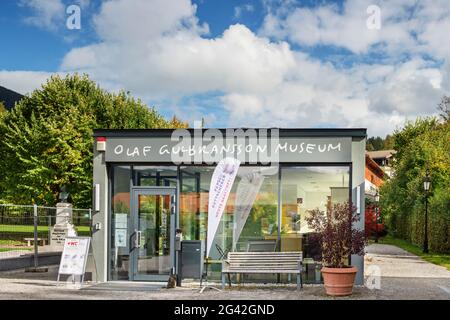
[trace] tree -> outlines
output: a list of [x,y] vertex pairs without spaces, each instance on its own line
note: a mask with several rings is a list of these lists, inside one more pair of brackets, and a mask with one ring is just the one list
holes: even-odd
[[[6,116],[7,112],[6,108],[5,108],[3,103],[4,102],[0,101],[0,123],[2,122],[4,117]],[[4,155],[1,151],[1,148],[0,150],[0,159],[4,159]],[[2,194],[2,187],[0,184],[0,194]],[[0,203],[2,203],[1,197],[0,199]],[[1,178],[1,174],[0,176]]]
[[388,134],[387,134],[384,140],[384,150],[390,150],[394,148],[394,140],[392,135]]
[[0,155],[3,159],[0,163],[0,172],[5,173],[0,176],[0,199],[19,204],[35,203],[42,205],[55,205],[62,186],[66,184],[75,207],[90,207],[91,203],[93,144],[92,130],[96,128],[116,129],[131,128],[161,128],[186,127],[186,124],[175,118],[171,121],[167,121],[153,108],[148,108],[144,103],[123,92],[110,93],[100,88],[85,75],[81,76],[76,74],[64,77],[52,76],[40,89],[25,97],[0,121]]
[[315,231],[309,237],[311,242],[315,242],[320,244],[319,256],[314,258],[322,260],[324,266],[332,268],[344,268],[346,259],[352,254],[363,255],[366,239],[364,231],[353,228],[352,225],[358,222],[361,217],[356,213],[356,209],[349,202],[333,204],[326,212],[322,211],[318,208],[308,211],[309,215],[306,219],[308,226]]
[[397,152],[394,167],[395,175],[381,187],[381,204],[388,227],[390,233],[418,245],[423,244],[424,232],[424,207],[425,195],[422,185],[422,180],[428,167],[431,176],[432,186],[429,196],[429,223],[428,234],[431,249],[440,252],[450,252],[450,239],[449,235],[450,221],[450,198],[447,193],[450,188],[450,126],[448,122],[443,122],[434,117],[418,119],[414,122],[408,122],[403,129],[396,131],[393,136],[394,148]]
[[392,136],[388,134],[384,139],[378,136],[376,137],[371,137],[367,139],[366,148],[369,151],[388,150],[393,149],[393,140]]
[[450,97],[446,96],[444,96],[438,106],[438,110],[440,111],[440,115],[444,122],[449,122],[450,120]]

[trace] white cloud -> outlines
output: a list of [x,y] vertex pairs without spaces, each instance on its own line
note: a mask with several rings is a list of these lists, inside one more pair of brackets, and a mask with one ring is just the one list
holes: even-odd
[[371,94],[373,98],[371,106],[380,112],[389,113],[396,111],[402,114],[424,114],[429,113],[430,109],[437,108],[435,102],[439,100],[440,96],[445,93],[441,90],[442,74],[439,69],[427,66],[427,63],[422,60],[415,59],[401,65],[392,73],[386,79],[386,80],[371,90]]
[[0,70],[0,85],[7,88],[22,94],[30,93],[34,90],[38,88],[54,73],[46,72],[24,71],[14,71]]
[[[374,33],[365,27],[366,11],[365,2],[348,0],[342,10],[329,5],[312,8],[292,8],[290,4],[269,10],[262,29],[258,35],[242,24],[231,25],[219,37],[205,37],[209,26],[200,24],[196,15],[196,7],[188,0],[115,0],[103,3],[93,22],[100,41],[87,46],[73,49],[64,57],[61,67],[62,72],[86,72],[103,86],[111,90],[126,89],[165,111],[174,111],[178,116],[191,121],[206,117],[208,125],[214,125],[213,121],[231,126],[310,127],[316,126],[369,127],[369,135],[382,135],[391,131],[406,119],[420,115],[433,114],[441,96],[450,90],[450,67],[447,46],[436,34],[444,35],[444,31],[433,32],[434,23],[444,28],[449,21],[444,11],[419,7],[410,12],[407,0],[395,0],[396,7],[383,2],[382,11],[384,18],[382,32]],[[292,48],[287,41],[315,46],[321,44],[345,47],[360,56],[382,51],[385,57],[375,62],[362,62],[340,67]],[[16,74],[7,73],[2,76],[17,87]],[[423,58],[423,51],[436,61]],[[214,99],[204,98],[210,93],[214,93]],[[410,30],[417,31],[417,38],[411,35]],[[38,82],[39,74],[32,75]],[[407,50],[408,56],[399,55]]]
[[28,8],[32,14],[22,19],[25,23],[44,29],[52,31],[60,30],[65,27],[65,20],[68,16],[66,10],[69,5],[79,5],[82,10],[86,9],[90,6],[91,0],[69,0],[65,3],[61,0],[21,0],[17,3],[22,7]]
[[157,96],[165,95],[178,96],[215,90],[243,92],[262,92],[282,82],[284,76],[295,64],[292,53],[286,43],[271,43],[266,39],[258,37],[246,27],[242,25],[233,25],[220,37],[213,39],[206,39],[183,30],[171,36],[162,35],[158,38],[133,43],[116,41],[112,42],[105,41],[99,44],[72,50],[64,59],[62,66],[63,70],[77,70],[89,72],[98,79],[102,81],[112,78],[123,83],[126,87],[139,94]]
[[[188,0],[172,2],[134,0],[134,5],[129,7],[127,1],[106,2],[94,22],[102,41],[96,44],[72,50],[64,59],[62,69],[88,72],[103,84],[125,88],[149,100],[158,101],[172,99],[171,108],[190,118],[192,109],[205,111],[194,106],[174,106],[180,98],[191,95],[218,91],[223,93],[221,100],[231,126],[302,126],[306,127],[322,125],[343,126],[356,126],[367,125],[379,134],[387,133],[405,119],[421,114],[430,114],[443,92],[442,85],[445,75],[439,67],[431,65],[420,57],[394,63],[356,64],[351,67],[338,69],[330,64],[294,50],[284,41],[271,41],[266,37],[268,20],[273,18],[273,34],[281,39],[313,45],[329,43],[346,47],[350,50],[361,53],[370,50],[372,45],[382,41],[391,54],[400,50],[394,39],[404,46],[411,45],[413,40],[408,30],[418,25],[403,17],[409,8],[404,0],[395,0],[401,9],[383,8],[386,20],[383,24],[384,31],[378,34],[366,28],[366,2],[348,0],[342,13],[334,6],[289,10],[282,7],[268,14],[263,30],[259,36],[241,24],[232,25],[220,36],[213,39],[202,37],[208,26],[199,26],[195,7]],[[153,14],[162,17],[160,23],[139,17]],[[384,119],[377,125],[373,125],[373,119]],[[435,17],[436,11],[421,14]],[[428,43],[434,42],[433,37],[428,36]],[[285,19],[276,16],[281,12]],[[396,20],[390,26],[389,19]],[[427,30],[423,23],[421,29]]]
[[263,110],[263,105],[260,97],[253,95],[246,94],[230,93],[222,98],[226,109],[232,114],[233,118],[244,119],[248,117],[258,116]]
[[32,15],[25,18],[24,21],[29,24],[42,28],[51,30],[55,30],[58,24],[62,22],[65,16],[65,7],[61,0],[21,0],[19,3],[20,5],[28,8],[32,11]]
[[[279,39],[286,39],[294,43],[306,46],[329,45],[347,49],[356,54],[366,54],[377,44],[377,51],[385,52],[395,55],[402,53],[436,52],[447,55],[450,50],[450,43],[442,43],[442,38],[450,26],[450,7],[447,0],[427,0],[418,2],[407,0],[348,0],[343,3],[342,8],[335,4],[321,5],[314,7],[294,7],[290,2],[268,12],[259,34]],[[369,6],[374,4],[379,6],[381,15],[381,30],[367,28],[366,22],[370,15],[366,11]],[[415,38],[415,34],[420,41]]]
[[188,31],[194,34],[204,33],[208,31],[206,26],[200,26],[195,15],[196,6],[191,4],[190,0],[116,0],[112,1],[103,2],[99,14],[94,17],[94,23],[97,33],[104,41],[133,42],[139,42],[144,41],[147,43],[151,40],[166,34],[174,33],[178,31]]
[[243,5],[234,7],[234,18],[237,19],[241,18],[243,12],[253,12],[254,10],[254,6],[250,4],[245,4]]
[[[75,0],[75,3],[79,5],[80,5],[81,8],[86,8],[90,6],[91,2],[90,0]],[[73,1],[69,1],[71,2]],[[70,3],[72,4],[74,3]]]

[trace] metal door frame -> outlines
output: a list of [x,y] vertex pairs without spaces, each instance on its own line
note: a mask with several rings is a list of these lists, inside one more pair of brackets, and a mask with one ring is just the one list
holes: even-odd
[[131,188],[131,214],[130,218],[133,232],[130,236],[130,257],[129,280],[134,281],[167,281],[169,276],[170,275],[139,275],[137,272],[137,268],[138,252],[133,242],[136,233],[134,230],[138,230],[138,215],[137,208],[138,195],[142,194],[145,195],[167,195],[171,196],[171,202],[170,237],[170,260],[172,273],[174,273],[175,263],[175,250],[174,245],[176,224],[178,220],[177,199],[176,200],[177,191],[177,187],[154,186],[144,187],[140,186]]

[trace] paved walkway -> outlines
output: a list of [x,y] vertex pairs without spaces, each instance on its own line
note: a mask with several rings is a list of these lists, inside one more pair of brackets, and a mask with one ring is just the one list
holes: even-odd
[[[198,285],[184,283],[184,287],[173,289],[161,289],[163,284],[153,283],[123,283],[118,282],[87,286],[81,290],[76,290],[62,286],[56,287],[56,267],[51,267],[49,273],[25,273],[21,271],[0,272],[0,299],[184,299],[188,300],[207,299],[260,299],[264,300],[285,299],[309,299],[313,300],[324,299],[336,299],[325,295],[322,285],[305,285],[301,292],[297,292],[294,285],[255,285],[247,284],[240,287],[234,285],[231,290],[227,289],[223,292],[208,289],[200,295]],[[339,299],[441,299],[450,300],[450,272],[444,268],[429,263],[394,246],[376,244],[368,247],[366,257],[366,277],[374,270],[381,271],[380,289],[371,289],[357,285],[352,296]]]
[[31,249],[21,249],[23,250],[17,249],[10,249],[12,250],[0,252],[0,260],[2,259],[17,258],[27,254],[32,254],[31,251]]
[[[20,246],[16,248],[7,247],[10,251],[6,251],[0,252],[0,259],[16,258],[29,255],[34,255],[34,248],[32,245],[31,247],[25,246]],[[39,246],[38,249],[38,254],[42,253],[55,252],[62,252],[62,250],[57,250],[49,245],[45,245],[47,246]]]
[[376,244],[372,244],[366,248],[365,265],[365,272],[366,276],[377,269],[381,271],[380,291],[382,298],[391,299],[446,299],[450,300],[450,271],[443,267],[432,264],[423,260],[419,257],[409,253],[404,250],[392,245]]

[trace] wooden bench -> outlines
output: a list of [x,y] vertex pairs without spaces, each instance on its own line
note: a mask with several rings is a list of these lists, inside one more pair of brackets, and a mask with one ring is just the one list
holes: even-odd
[[[34,242],[35,239],[33,238],[24,238],[25,241],[27,241],[27,246],[29,247],[31,246],[31,242]],[[45,247],[47,239],[39,238],[37,238],[38,245],[40,241],[41,243],[42,241],[42,245],[44,245]]]
[[303,287],[302,278],[302,252],[229,252],[227,259],[222,261],[222,288],[225,288],[225,275],[228,274],[229,284],[231,286],[230,278],[229,275],[233,273],[236,274],[297,274],[297,290]]

